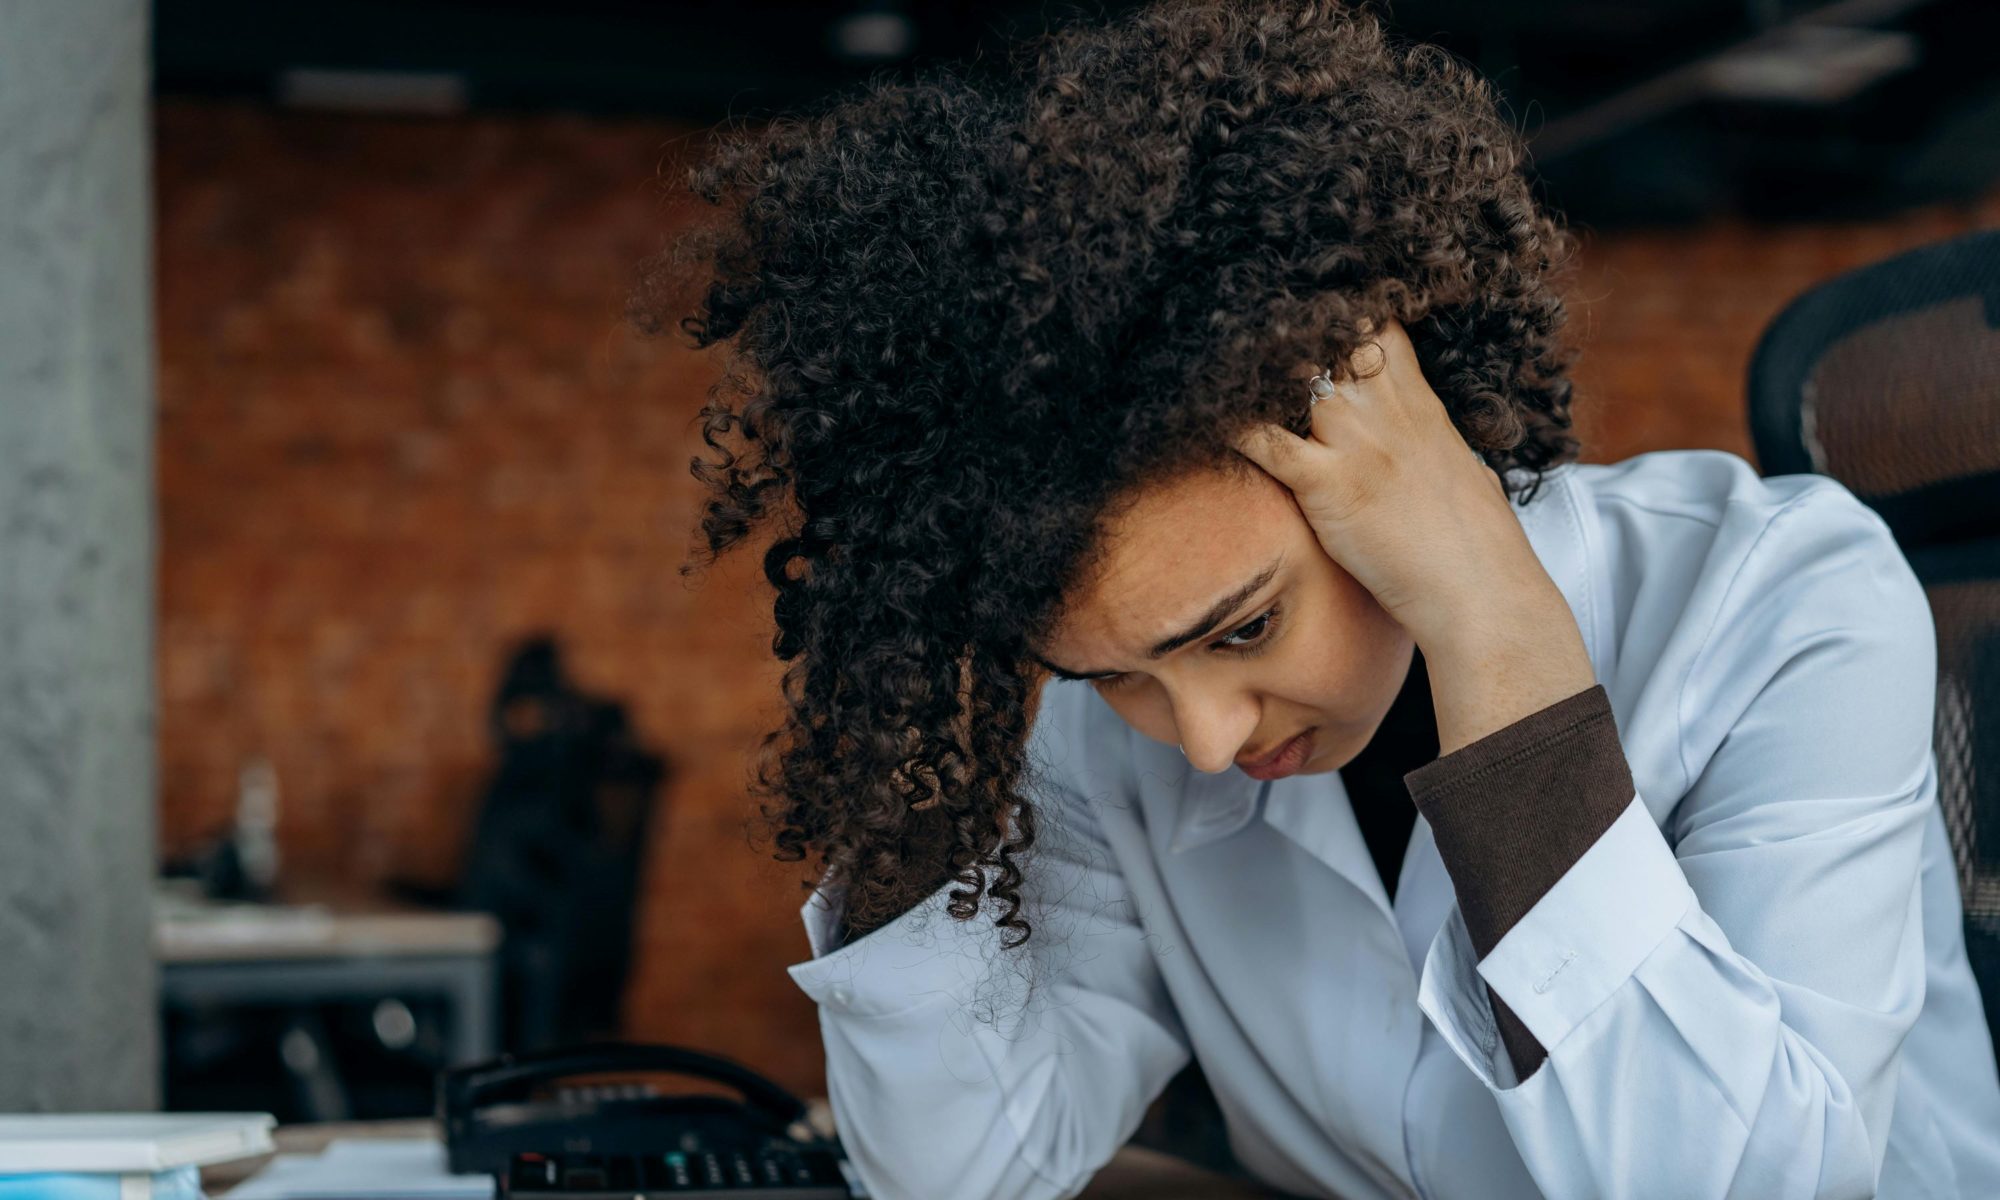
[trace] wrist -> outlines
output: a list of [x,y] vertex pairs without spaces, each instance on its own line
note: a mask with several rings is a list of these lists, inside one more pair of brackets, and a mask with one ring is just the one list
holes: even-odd
[[1457,620],[1440,623],[1413,635],[1424,656],[1436,713],[1441,757],[1596,684],[1595,671],[1568,603],[1550,584],[1555,598],[1498,610],[1490,603],[1480,612],[1464,611]]
[[1528,650],[1560,638],[1566,626],[1573,633],[1576,625],[1565,598],[1538,561],[1531,561],[1529,569],[1474,572],[1470,583],[1449,592],[1433,591],[1419,608],[1396,615],[1430,661],[1457,659],[1471,662],[1517,647]]

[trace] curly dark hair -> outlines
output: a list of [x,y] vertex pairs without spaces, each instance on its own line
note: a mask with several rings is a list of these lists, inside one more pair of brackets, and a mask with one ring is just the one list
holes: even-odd
[[[1325,3],[1165,0],[1105,23],[1071,22],[1017,49],[997,75],[935,65],[900,81],[879,76],[751,131],[722,130],[685,182],[725,216],[702,224],[650,266],[633,302],[639,324],[734,348],[704,411],[695,475],[709,487],[693,569],[770,526],[763,570],[776,590],[774,651],[785,662],[786,725],[767,737],[757,784],[779,859],[804,860],[843,891],[852,936],[880,927],[950,881],[949,914],[971,920],[991,895],[1004,946],[1026,940],[1019,857],[1036,839],[1026,740],[1043,674],[1035,650],[1059,622],[1062,598],[1094,567],[1099,524],[1139,487],[1192,469],[1243,467],[1228,440],[1258,420],[1305,430],[1305,394],[1293,366],[1346,361],[1370,320],[1398,318],[1458,430],[1524,504],[1549,468],[1576,456],[1558,276],[1574,240],[1532,197],[1522,140],[1478,74],[1437,47],[1392,39],[1371,14]],[[701,264],[699,310],[675,309],[690,260]]]

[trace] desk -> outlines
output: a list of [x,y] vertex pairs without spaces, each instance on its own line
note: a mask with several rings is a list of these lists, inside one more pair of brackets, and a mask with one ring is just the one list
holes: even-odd
[[345,1087],[330,1068],[331,1050],[311,1006],[326,1002],[381,1001],[422,997],[442,999],[448,1011],[443,1054],[452,1065],[493,1057],[499,1048],[495,953],[502,935],[498,922],[487,914],[403,909],[361,898],[307,904],[220,904],[163,889],[155,897],[154,936],[162,1008],[246,1005],[298,1005],[299,1015],[286,1035],[285,1066],[309,1099],[304,1111],[326,1120],[350,1115]]
[[[1210,1173],[1160,1153],[1134,1146],[1122,1148],[1081,1194],[1080,1200],[1235,1200],[1278,1195]],[[334,1138],[375,1137],[390,1138],[435,1137],[439,1134],[434,1121],[405,1121],[283,1126],[274,1131],[274,1142],[280,1152],[311,1153],[322,1149]],[[227,1190],[269,1161],[268,1157],[204,1169],[202,1176],[204,1194],[227,1200]]]
[[412,993],[445,997],[453,1009],[448,1049],[453,1063],[475,1061],[498,1053],[494,955],[500,936],[498,923],[486,914],[413,912],[354,913],[309,906],[211,905],[165,902],[156,910],[155,945],[161,966],[160,991],[163,1004],[293,1003],[378,998]]

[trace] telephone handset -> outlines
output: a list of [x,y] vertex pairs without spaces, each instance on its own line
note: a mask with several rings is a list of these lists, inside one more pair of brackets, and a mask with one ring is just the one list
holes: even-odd
[[[713,1190],[748,1200],[755,1195],[846,1200],[861,1192],[835,1141],[819,1139],[805,1122],[806,1106],[797,1096],[740,1063],[689,1048],[660,1044],[604,1043],[512,1055],[446,1070],[438,1077],[437,1106],[451,1172],[496,1174],[505,1193],[551,1200],[570,1195],[700,1195]],[[588,1076],[678,1074],[725,1085],[742,1099],[703,1093],[669,1094],[649,1084],[588,1082]]]

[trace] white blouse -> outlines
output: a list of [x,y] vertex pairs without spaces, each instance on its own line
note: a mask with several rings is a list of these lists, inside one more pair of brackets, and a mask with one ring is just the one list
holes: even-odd
[[[1023,951],[1000,951],[990,911],[965,924],[944,914],[945,888],[893,923],[834,949],[838,895],[820,890],[802,909],[813,957],[788,969],[819,1006],[832,1108],[852,1162],[876,1200],[1073,1196],[1131,1135],[1152,1098],[1194,1056],[1218,1099],[1236,1157],[1258,1178],[1292,1193],[1345,1197],[2000,1197],[2000,1076],[1964,948],[1954,864],[1940,813],[1932,738],[1937,643],[1926,598],[1884,523],[1837,482],[1810,474],[1763,479],[1738,455],[1689,449],[1558,468],[1519,518],[1540,560],[1567,597],[1614,715],[1636,793],[1613,824],[1482,960],[1475,955],[1427,821],[1417,818],[1390,904],[1337,772],[1257,783],[1234,767],[1210,776],[1126,726],[1084,683],[1049,683],[1031,737],[1043,826],[1023,891],[1035,932]],[[1520,1082],[1496,1033],[1488,986],[1545,1046],[1548,1058]]]

